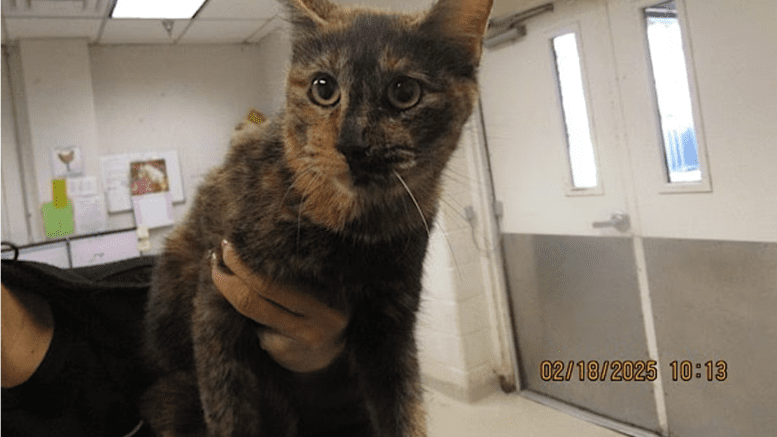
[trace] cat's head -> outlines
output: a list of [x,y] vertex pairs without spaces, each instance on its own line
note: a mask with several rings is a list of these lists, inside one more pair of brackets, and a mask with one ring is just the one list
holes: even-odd
[[482,41],[493,0],[439,0],[428,12],[412,14],[392,13],[339,5],[326,0],[282,0],[289,10],[293,29],[291,66],[288,74],[287,97],[283,126],[287,160],[294,175],[294,185],[304,198],[302,213],[312,220],[333,229],[341,229],[376,207],[396,204],[395,209],[411,205],[415,225],[422,225],[421,215],[431,218],[436,210],[440,175],[458,141],[462,126],[470,115],[477,96],[476,72],[482,49]]

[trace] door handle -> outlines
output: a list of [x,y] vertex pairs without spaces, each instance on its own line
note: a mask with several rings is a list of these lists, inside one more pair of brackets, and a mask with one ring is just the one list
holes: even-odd
[[624,213],[613,213],[609,221],[593,222],[593,228],[603,228],[612,227],[621,232],[625,232],[629,230],[630,226],[630,218],[628,214]]

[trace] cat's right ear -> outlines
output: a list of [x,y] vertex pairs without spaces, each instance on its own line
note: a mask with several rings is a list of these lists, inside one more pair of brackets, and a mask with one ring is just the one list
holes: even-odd
[[284,5],[285,5],[290,15],[290,19],[294,27],[295,31],[299,31],[303,33],[314,31],[325,25],[333,19],[337,11],[339,11],[340,7],[326,0],[279,0]]
[[457,41],[468,50],[476,61],[480,59],[482,44],[493,4],[493,0],[438,0],[423,21],[420,28],[451,39]]

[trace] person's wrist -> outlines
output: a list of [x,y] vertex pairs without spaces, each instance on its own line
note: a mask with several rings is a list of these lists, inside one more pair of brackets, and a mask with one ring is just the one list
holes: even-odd
[[321,371],[329,367],[345,349],[345,341],[339,338],[330,339],[316,344],[306,344],[290,338],[274,331],[265,331],[259,334],[262,348],[281,366],[295,373],[311,373]]

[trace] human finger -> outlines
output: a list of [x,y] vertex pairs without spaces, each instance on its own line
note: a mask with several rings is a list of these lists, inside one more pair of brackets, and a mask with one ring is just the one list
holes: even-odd
[[215,253],[211,260],[212,279],[215,286],[237,311],[263,325],[276,329],[286,330],[295,329],[297,321],[301,317],[276,306],[259,294],[254,292],[241,278],[236,275],[225,272],[218,264]]

